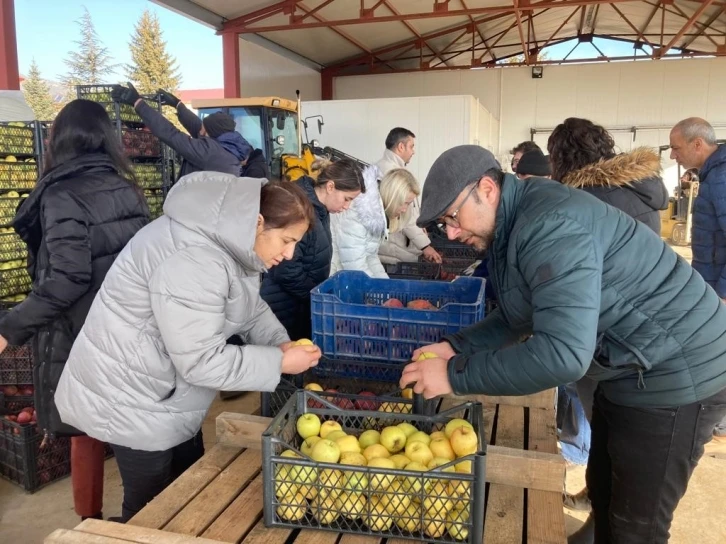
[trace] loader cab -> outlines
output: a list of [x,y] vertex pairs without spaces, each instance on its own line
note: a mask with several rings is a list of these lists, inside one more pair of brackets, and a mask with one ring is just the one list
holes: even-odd
[[218,111],[225,111],[235,120],[236,130],[256,149],[261,149],[270,168],[270,173],[273,178],[282,178],[282,158],[287,155],[300,156],[299,146],[297,102],[277,97],[253,97],[247,98],[204,100],[193,100],[192,105],[202,119]]

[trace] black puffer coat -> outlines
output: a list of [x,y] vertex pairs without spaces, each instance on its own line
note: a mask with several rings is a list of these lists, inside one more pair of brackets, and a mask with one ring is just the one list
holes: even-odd
[[317,198],[310,178],[302,177],[298,182],[308,195],[315,210],[316,219],[313,228],[305,234],[296,247],[293,259],[285,261],[273,268],[264,276],[261,289],[261,296],[268,304],[278,319],[286,329],[291,339],[309,338],[311,333],[310,291],[329,277],[332,254],[332,246],[329,213],[324,205]]
[[27,299],[7,313],[0,322],[0,333],[10,344],[21,345],[33,337],[35,401],[39,425],[50,433],[74,431],[61,423],[53,399],[55,390],[72,345],[84,322],[94,298],[117,255],[138,230],[149,222],[149,210],[139,190],[118,174],[109,157],[103,154],[93,154],[81,157],[58,166],[43,177],[19,208],[13,223],[15,230],[28,246],[28,268],[33,281],[33,288]]
[[561,181],[566,185],[581,189],[623,212],[646,225],[658,235],[661,230],[661,222],[659,210],[667,209],[669,199],[667,190],[660,175],[661,170],[660,159],[656,153],[648,148],[639,148],[627,153],[621,154],[613,158],[589,165],[579,170],[568,173]]
[[270,179],[269,167],[261,149],[255,149],[250,155],[242,169],[241,177]]

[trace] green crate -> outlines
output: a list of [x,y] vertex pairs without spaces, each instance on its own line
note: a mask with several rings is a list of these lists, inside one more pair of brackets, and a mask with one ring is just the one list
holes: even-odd
[[33,123],[17,122],[0,122],[0,155],[30,155],[34,154],[35,131]]

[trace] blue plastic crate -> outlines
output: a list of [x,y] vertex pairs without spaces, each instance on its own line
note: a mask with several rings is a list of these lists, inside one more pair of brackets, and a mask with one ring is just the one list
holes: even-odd
[[[311,293],[313,342],[320,347],[325,356],[336,359],[352,359],[396,363],[407,362],[416,348],[439,341],[443,337],[483,319],[485,312],[485,281],[481,278],[460,277],[451,283],[428,281],[371,278],[363,272],[343,271],[336,274],[314,289]],[[391,298],[397,298],[405,305],[412,300],[425,299],[440,309],[433,311],[383,307],[382,304]]]

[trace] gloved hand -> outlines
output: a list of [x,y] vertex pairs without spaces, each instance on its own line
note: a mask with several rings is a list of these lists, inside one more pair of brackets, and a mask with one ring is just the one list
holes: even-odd
[[112,99],[116,102],[129,105],[133,107],[140,98],[140,95],[133,85],[129,82],[127,88],[120,85],[115,85],[112,90],[111,95]]
[[177,97],[167,91],[163,89],[159,89],[157,92],[159,96],[162,105],[170,106],[176,108],[180,101]]

